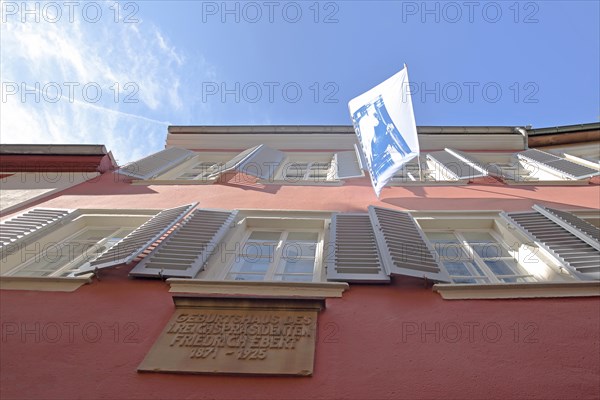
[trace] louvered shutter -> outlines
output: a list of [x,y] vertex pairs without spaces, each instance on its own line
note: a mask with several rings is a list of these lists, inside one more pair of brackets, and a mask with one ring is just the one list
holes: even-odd
[[198,204],[194,203],[161,211],[125,237],[94,260],[87,266],[81,268],[74,275],[80,275],[92,272],[96,270],[128,263],[134,259],[168,231],[182,218],[192,209]]
[[551,171],[569,179],[575,180],[587,178],[600,174],[600,171],[593,169],[540,150],[534,149],[530,149],[516,154],[518,158],[527,162],[533,162],[543,167],[550,169]]
[[136,161],[130,163],[120,168],[118,173],[138,179],[150,179],[156,176],[194,156],[196,153],[186,149],[173,147],[161,151]]
[[333,215],[330,227],[330,238],[326,261],[327,269],[327,279],[331,281],[362,282],[389,282],[389,277],[385,271],[381,261],[374,232],[369,217],[368,213],[338,213]]
[[593,279],[600,279],[600,252],[585,241],[575,235],[548,217],[537,211],[529,212],[501,213],[501,215],[509,221],[521,229],[523,233],[539,246],[545,249],[555,257],[567,268],[577,276],[586,280]]
[[130,276],[149,277],[166,277],[193,278],[203,269],[204,265],[210,256],[216,249],[219,243],[232,226],[238,211],[223,211],[199,209],[191,213],[177,229],[162,242],[136,266],[130,272]]
[[0,223],[0,248],[14,242],[23,237],[31,234],[43,228],[56,223],[71,213],[71,210],[57,209],[34,209],[4,221]]
[[235,170],[258,178],[265,179],[269,179],[281,164],[285,157],[285,153],[262,144],[245,151],[239,154],[229,161],[224,164],[220,172],[223,173]]
[[457,150],[449,148],[445,148],[446,152],[454,156],[458,159],[467,163],[472,169],[473,177],[480,176],[487,176],[488,172],[484,163],[483,163],[471,154],[467,153]]
[[429,279],[440,282],[452,282],[445,269],[437,260],[436,252],[415,220],[408,212],[399,211],[383,208],[370,206],[369,211],[384,265],[388,273]]
[[598,250],[600,250],[600,229],[597,227],[571,213],[538,205],[536,205],[532,208],[551,219],[573,234],[575,235]]
[[334,163],[336,167],[336,179],[344,179],[362,177],[365,175],[358,148],[355,143],[354,150],[335,153],[334,156]]
[[487,172],[479,166],[480,163],[470,156],[452,149],[446,149],[443,151],[434,152],[427,154],[427,158],[441,166],[447,174],[456,179],[469,179],[479,177],[486,176]]

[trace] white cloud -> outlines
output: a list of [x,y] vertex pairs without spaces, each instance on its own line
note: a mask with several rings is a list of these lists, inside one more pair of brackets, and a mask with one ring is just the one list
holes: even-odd
[[[73,14],[75,21],[69,22],[64,9],[61,20],[55,23],[45,21],[43,13],[38,23],[29,15],[26,22],[21,22],[21,14],[2,16],[7,20],[1,24],[1,45],[2,95],[0,129],[2,143],[94,143],[105,144],[122,164],[163,148],[168,124],[182,124],[181,117],[193,114],[188,105],[193,103],[181,89],[186,59],[185,55],[174,47],[156,26],[137,15],[138,23],[114,22],[111,3],[103,3],[103,17],[96,23],[87,22],[79,11]],[[16,88],[20,92],[12,95],[3,91]],[[96,88],[100,88],[101,97],[96,101]],[[214,75],[214,69],[206,67],[207,74]],[[57,97],[57,87],[62,93],[62,97]],[[31,90],[24,96],[23,89]],[[75,85],[71,94],[69,85]],[[126,100],[138,101],[129,104]]]

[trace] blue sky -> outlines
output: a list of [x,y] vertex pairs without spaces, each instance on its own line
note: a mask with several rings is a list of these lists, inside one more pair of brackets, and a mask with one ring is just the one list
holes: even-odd
[[531,125],[538,127],[597,122],[600,118],[600,1],[447,2],[397,1],[297,1],[217,2],[187,1],[75,2],[71,7],[62,2],[15,2],[2,0],[1,51],[2,96],[0,122],[2,143],[103,143],[122,164],[163,148],[168,125],[308,124],[350,124],[346,102],[389,77],[408,63],[417,125]]

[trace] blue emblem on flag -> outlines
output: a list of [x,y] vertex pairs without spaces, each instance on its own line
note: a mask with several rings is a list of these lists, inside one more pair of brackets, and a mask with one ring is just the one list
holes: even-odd
[[382,97],[378,96],[376,100],[359,108],[352,116],[353,124],[356,132],[360,140],[369,149],[365,149],[364,154],[369,157],[368,164],[371,168],[370,172],[375,182],[379,181],[379,177],[382,172],[394,166],[395,162],[390,155],[394,151],[403,156],[409,155],[412,151],[392,121]]
[[353,124],[360,146],[361,151],[370,174],[373,187],[378,197],[382,189],[404,165],[419,154],[419,143],[410,94],[407,67],[400,71],[375,87],[351,100],[348,105]]

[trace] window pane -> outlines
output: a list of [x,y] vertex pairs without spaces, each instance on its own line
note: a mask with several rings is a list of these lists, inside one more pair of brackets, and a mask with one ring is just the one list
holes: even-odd
[[284,244],[282,255],[284,259],[291,259],[310,258],[314,259],[316,252],[316,244],[312,244],[297,242],[289,242],[289,241]]
[[456,261],[470,259],[470,258],[464,250],[462,245],[458,243],[440,242],[433,242],[434,248],[441,258],[452,261]]
[[91,240],[95,242],[102,240],[117,230],[115,229],[90,229],[83,232],[72,239],[71,242],[80,241],[86,241]]
[[312,232],[290,232],[284,245],[282,255],[285,258],[289,258],[294,259],[310,257],[310,258],[314,258],[316,253],[316,244],[318,240],[318,233]]
[[450,276],[471,276],[472,274],[469,270],[465,263],[461,262],[444,262],[443,264],[446,268]]
[[452,278],[452,281],[455,283],[463,283],[474,284],[478,282],[474,279],[470,278]]
[[508,261],[504,260],[486,260],[485,262],[488,267],[497,275],[513,275],[517,274],[516,269],[513,269],[514,265],[510,266]]
[[288,165],[287,165],[284,170],[287,177],[295,177],[299,178],[304,176],[308,168],[308,163],[293,163]]
[[452,278],[453,282],[458,283],[469,283],[473,284],[478,283],[484,283],[488,282],[488,278],[459,278],[462,277],[469,277],[473,276],[472,270],[475,270],[478,276],[485,276],[476,264],[468,262],[451,262],[445,261],[443,264]]
[[274,250],[276,246],[275,244],[266,244],[250,242],[245,244],[241,252],[240,256],[248,260],[255,260],[261,258],[273,259]]
[[471,244],[475,252],[481,257],[485,259],[496,259],[502,257],[509,257],[510,255],[506,249],[499,243],[495,242],[496,243],[485,243]]
[[467,255],[455,235],[451,233],[439,232],[429,232],[425,233],[433,244],[434,248],[441,258],[451,261],[455,261],[468,259]]
[[309,242],[313,243],[317,242],[318,238],[318,233],[314,232],[290,232],[288,235],[287,240],[289,241],[304,242]]
[[270,260],[266,259],[257,259],[253,260],[241,258],[235,262],[232,268],[232,272],[260,273],[266,273],[270,264]]
[[282,261],[282,271],[279,272],[288,273],[308,273],[312,274],[315,262],[312,258],[307,260],[303,259],[288,259]]
[[80,252],[76,252],[76,248],[70,248],[67,246],[59,246],[49,247],[44,251],[35,256],[33,262],[20,270],[14,275],[19,276],[47,276],[54,272],[81,254],[83,246],[77,246]]
[[277,232],[253,231],[248,240],[243,246],[240,256],[247,261],[251,261],[252,262],[257,261],[261,258],[265,258],[268,261],[272,260],[275,249],[279,241],[282,232]]
[[503,247],[501,243],[497,242],[489,232],[464,232],[463,234],[465,238],[479,256],[483,258],[490,258],[509,257],[510,255],[507,250]]

